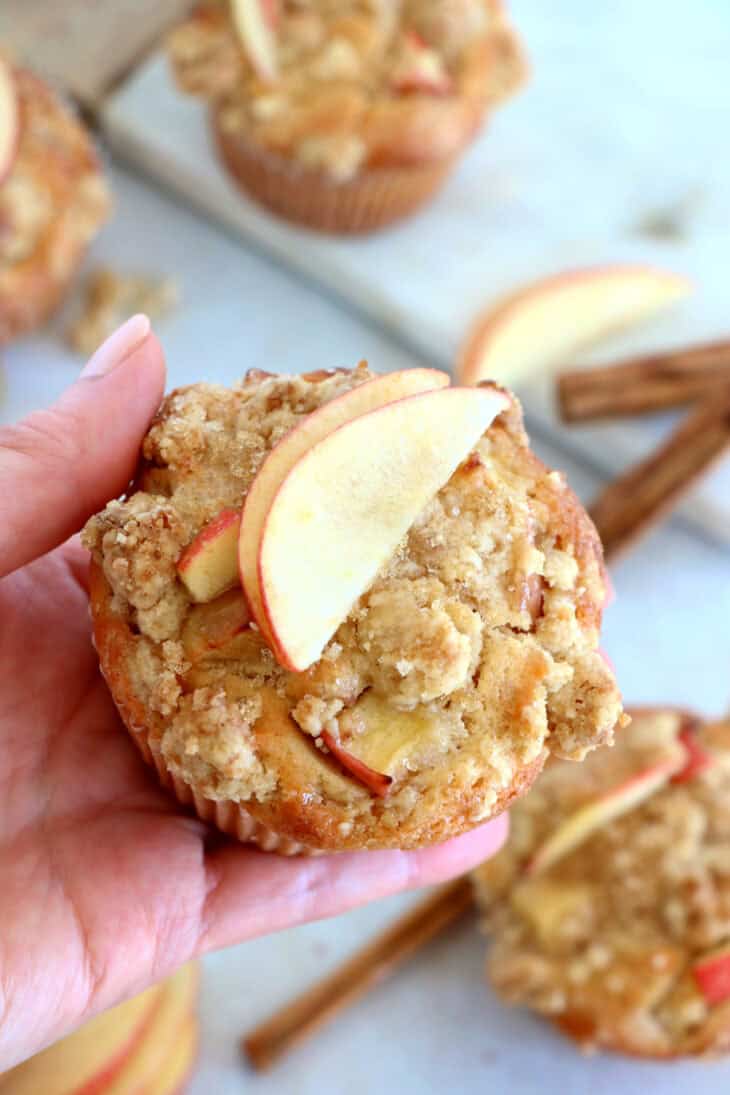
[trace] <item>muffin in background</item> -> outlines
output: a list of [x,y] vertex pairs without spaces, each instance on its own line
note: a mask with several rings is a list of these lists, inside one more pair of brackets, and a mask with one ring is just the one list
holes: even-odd
[[506,1003],[528,1007],[550,1019],[585,1050],[606,1049],[639,1057],[660,1058],[726,1054],[730,1049],[730,722],[701,725],[693,715],[671,708],[633,710],[631,725],[620,733],[612,750],[598,750],[579,766],[551,761],[532,790],[511,812],[511,832],[506,848],[474,874],[489,937],[487,977]]
[[169,54],[180,88],[209,102],[210,124],[222,159],[242,189],[280,216],[316,229],[336,233],[369,232],[411,214],[438,191],[490,112],[523,82],[526,64],[518,41],[505,16],[500,0],[407,0],[402,5],[375,0],[325,0],[305,6],[293,0],[207,0],[169,38]]
[[0,55],[0,345],[42,324],[62,302],[89,245],[110,213],[110,197],[91,138],[80,120],[49,86],[28,70],[14,65]]

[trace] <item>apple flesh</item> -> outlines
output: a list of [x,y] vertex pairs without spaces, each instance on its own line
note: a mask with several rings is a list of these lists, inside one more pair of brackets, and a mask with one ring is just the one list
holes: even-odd
[[450,379],[446,373],[430,369],[409,369],[374,378],[330,401],[306,417],[283,438],[268,455],[251,485],[244,503],[238,549],[241,582],[257,624],[264,634],[268,633],[267,621],[260,592],[258,576],[258,559],[263,527],[274,498],[281,484],[293,467],[311,448],[345,423],[403,397],[448,386]]
[[394,69],[391,80],[391,86],[400,93],[421,93],[439,95],[448,94],[452,89],[451,78],[443,60],[437,52],[429,47],[417,33],[409,32],[404,35],[403,48],[399,59]]
[[535,372],[566,363],[583,347],[638,323],[688,294],[691,285],[685,278],[650,267],[618,265],[576,270],[541,280],[504,298],[479,319],[460,353],[457,373],[460,383],[471,385],[490,379],[505,384],[512,384]]
[[404,398],[346,423],[308,450],[282,482],[265,519],[258,560],[259,587],[272,648],[281,665],[295,672],[304,671],[321,657],[323,649],[421,513],[471,451],[497,416],[509,406],[506,396],[492,389],[445,388]]
[[408,765],[409,759],[430,746],[438,747],[440,732],[439,721],[426,710],[403,711],[399,710],[370,690],[363,695],[353,707],[343,712],[339,719],[340,737],[336,738],[329,731],[322,734],[323,741],[344,768],[376,795],[383,797],[387,794],[393,782]]
[[182,630],[182,641],[186,657],[193,663],[226,646],[240,633],[249,627],[251,616],[243,591],[239,589],[231,589],[208,603],[195,605],[189,613]]
[[12,70],[8,63],[0,57],[0,186],[4,182],[12,170],[16,157],[18,147],[20,131],[20,110],[15,82]]
[[692,970],[695,981],[703,996],[709,1005],[713,1006],[721,1003],[730,997],[730,943],[717,949],[694,963]]
[[237,549],[241,519],[239,510],[225,509],[199,533],[181,555],[177,565],[178,575],[194,601],[200,603],[210,602],[239,582]]
[[668,783],[671,778],[685,765],[686,757],[684,748],[676,749],[676,754],[651,766],[612,790],[600,798],[586,804],[565,820],[548,840],[544,843],[527,863],[525,873],[529,876],[536,876],[546,871],[582,844],[596,832],[614,820],[635,809]]
[[278,79],[279,70],[275,37],[272,32],[276,19],[276,6],[269,0],[232,0],[231,9],[234,25],[254,70],[261,80],[271,84]]
[[589,926],[595,899],[594,889],[588,883],[558,882],[545,878],[535,878],[524,881],[514,888],[510,895],[510,902],[517,913],[527,921],[539,942],[548,949],[560,943],[565,922],[568,918],[577,924]]

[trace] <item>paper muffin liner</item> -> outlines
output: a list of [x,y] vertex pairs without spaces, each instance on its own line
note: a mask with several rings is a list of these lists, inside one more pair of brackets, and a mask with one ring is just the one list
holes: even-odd
[[458,153],[428,163],[396,167],[366,169],[349,181],[337,183],[322,172],[299,167],[289,159],[252,146],[238,134],[229,135],[223,132],[213,112],[211,122],[219,152],[231,175],[242,190],[281,217],[319,231],[337,234],[356,234],[374,231],[413,214],[441,189],[459,157]]
[[256,820],[240,804],[230,801],[217,802],[209,799],[171,772],[160,750],[151,740],[146,728],[135,725],[126,712],[116,703],[122,718],[145,761],[155,769],[162,785],[173,793],[181,805],[193,809],[201,820],[243,843],[252,843],[264,851],[286,856],[309,856],[323,853],[282,836]]

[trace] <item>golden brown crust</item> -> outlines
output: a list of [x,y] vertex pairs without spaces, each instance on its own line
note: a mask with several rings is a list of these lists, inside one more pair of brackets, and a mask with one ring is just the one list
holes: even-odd
[[[286,794],[264,803],[251,800],[245,807],[227,804],[224,811],[217,813],[218,804],[197,795],[194,803],[181,782],[166,780],[168,787],[177,792],[183,805],[194,805],[204,819],[216,824],[230,835],[259,843],[267,850],[287,854],[327,851],[331,852],[393,846],[393,830],[378,827],[377,823],[353,827],[344,836],[340,826],[350,823],[348,815],[339,804],[313,801],[311,790],[294,764],[282,773],[282,781],[289,789]],[[144,707],[137,695],[128,670],[133,658],[134,635],[122,618],[114,611],[112,592],[100,566],[92,559],[90,566],[89,591],[95,643],[102,671],[124,723],[147,762],[157,767],[153,754],[164,733],[165,722],[159,715]],[[444,801],[444,814],[428,819],[428,824],[412,831],[399,830],[394,843],[399,848],[416,848],[440,842],[472,829],[471,801],[461,801],[458,793]],[[543,754],[516,774],[512,784],[500,792],[489,817],[496,817],[529,788],[542,768],[547,754]],[[263,745],[279,732],[278,720],[286,716],[275,697],[256,730],[259,742]],[[261,825],[258,829],[250,827],[250,818]]]
[[94,234],[108,215],[109,199],[95,150],[84,127],[44,83],[22,68],[15,73],[21,116],[21,127],[17,157],[9,177],[0,186],[0,344],[41,324],[60,304]]
[[[508,1003],[526,1005],[545,1015],[584,1049],[605,1049],[632,1056],[660,1059],[725,1054],[730,1050],[730,999],[706,999],[693,972],[695,964],[726,945],[730,936],[730,879],[727,849],[730,825],[727,803],[730,790],[730,722],[703,725],[695,713],[677,708],[642,707],[631,711],[632,725],[620,735],[612,752],[603,757],[597,753],[577,770],[560,762],[549,764],[532,794],[513,810],[511,836],[504,851],[474,874],[491,938],[487,975]],[[695,743],[685,757],[694,757],[693,766],[654,791],[649,798],[587,836],[545,871],[531,875],[529,865],[537,849],[576,811],[677,753],[678,740]]]
[[[572,493],[529,452],[517,404],[501,417],[420,516],[398,550],[354,608],[316,664],[302,674],[289,673],[278,664],[250,617],[211,646],[204,631],[225,600],[193,607],[175,567],[192,539],[224,508],[238,509],[267,451],[305,415],[372,376],[364,369],[278,378],[257,371],[232,390],[199,384],[170,394],[150,430],[134,491],[90,521],[84,536],[97,565],[92,602],[102,666],[128,726],[139,726],[157,767],[229,813],[252,818],[291,841],[329,850],[362,847],[413,847],[447,838],[489,819],[534,779],[548,751],[577,758],[610,737],[622,711],[614,680],[595,648],[605,590],[598,538]],[[353,743],[379,721],[394,734],[388,795],[379,799],[338,767],[327,750],[327,736]]]

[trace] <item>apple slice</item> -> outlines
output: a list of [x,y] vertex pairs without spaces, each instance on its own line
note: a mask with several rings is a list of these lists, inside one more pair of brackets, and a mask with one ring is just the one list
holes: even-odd
[[696,731],[685,729],[680,732],[678,736],[686,752],[686,762],[683,768],[672,777],[672,783],[684,783],[690,781],[714,765],[716,759],[703,748],[698,739]]
[[318,661],[324,647],[395,550],[427,503],[436,495],[494,420],[509,405],[507,397],[494,389],[443,388],[398,400],[344,424],[309,450],[283,480],[264,522],[259,555],[259,588],[273,650],[282,665],[297,673]]
[[133,1095],[183,1095],[186,1083],[193,1070],[198,1046],[198,1025],[196,1019],[191,1016],[186,1019],[177,1033],[173,1043],[144,1089],[135,1091]]
[[368,691],[350,708],[339,717],[340,738],[327,732],[322,734],[323,741],[345,769],[377,795],[383,797],[416,751],[421,752],[430,745],[437,748],[440,741],[440,722],[428,710],[418,709],[411,711],[399,710],[372,691]]
[[231,589],[212,601],[194,606],[184,624],[181,637],[186,656],[191,663],[198,661],[211,653],[227,646],[233,638],[248,627],[252,619],[244,593],[239,589]]
[[238,510],[225,509],[199,533],[181,555],[177,565],[177,573],[195,602],[204,603],[211,601],[239,582],[237,549],[241,516]]
[[619,817],[636,808],[668,783],[671,778],[686,764],[686,753],[682,747],[672,756],[651,766],[612,790],[600,798],[588,803],[566,819],[549,839],[544,843],[527,863],[525,873],[530,876],[535,876],[547,870],[582,844],[597,831]]
[[276,10],[270,0],[232,0],[231,8],[234,25],[256,74],[265,82],[272,83],[278,79],[279,71],[275,36],[273,32]]
[[20,129],[20,113],[17,93],[12,69],[6,61],[0,58],[0,186],[4,182],[13,168],[18,148]]
[[416,32],[410,31],[405,33],[403,40],[403,46],[391,77],[391,85],[395,90],[404,94],[411,93],[422,93],[438,95],[448,94],[452,89],[452,81],[443,59],[436,50],[432,49]]
[[142,994],[98,1016],[71,1035],[54,1044],[0,1077],[0,1093],[16,1095],[101,1095],[121,1072],[142,1043],[162,1004],[164,988],[155,986]]
[[712,1006],[719,1004],[730,997],[730,944],[726,944],[704,956],[692,965],[692,972],[697,985],[708,1004]]
[[248,492],[243,509],[239,547],[239,558],[241,581],[256,622],[265,635],[269,631],[259,589],[258,572],[258,558],[263,526],[275,495],[288,473],[308,450],[348,421],[407,396],[449,386],[449,375],[437,370],[416,368],[379,376],[362,384],[325,404],[304,419],[285,436],[266,458]]
[[487,378],[510,385],[534,372],[566,363],[580,348],[642,321],[688,294],[692,285],[684,278],[655,268],[634,265],[618,265],[580,269],[545,278],[507,296],[486,312],[477,322],[460,353],[457,370],[460,383],[474,385]]

